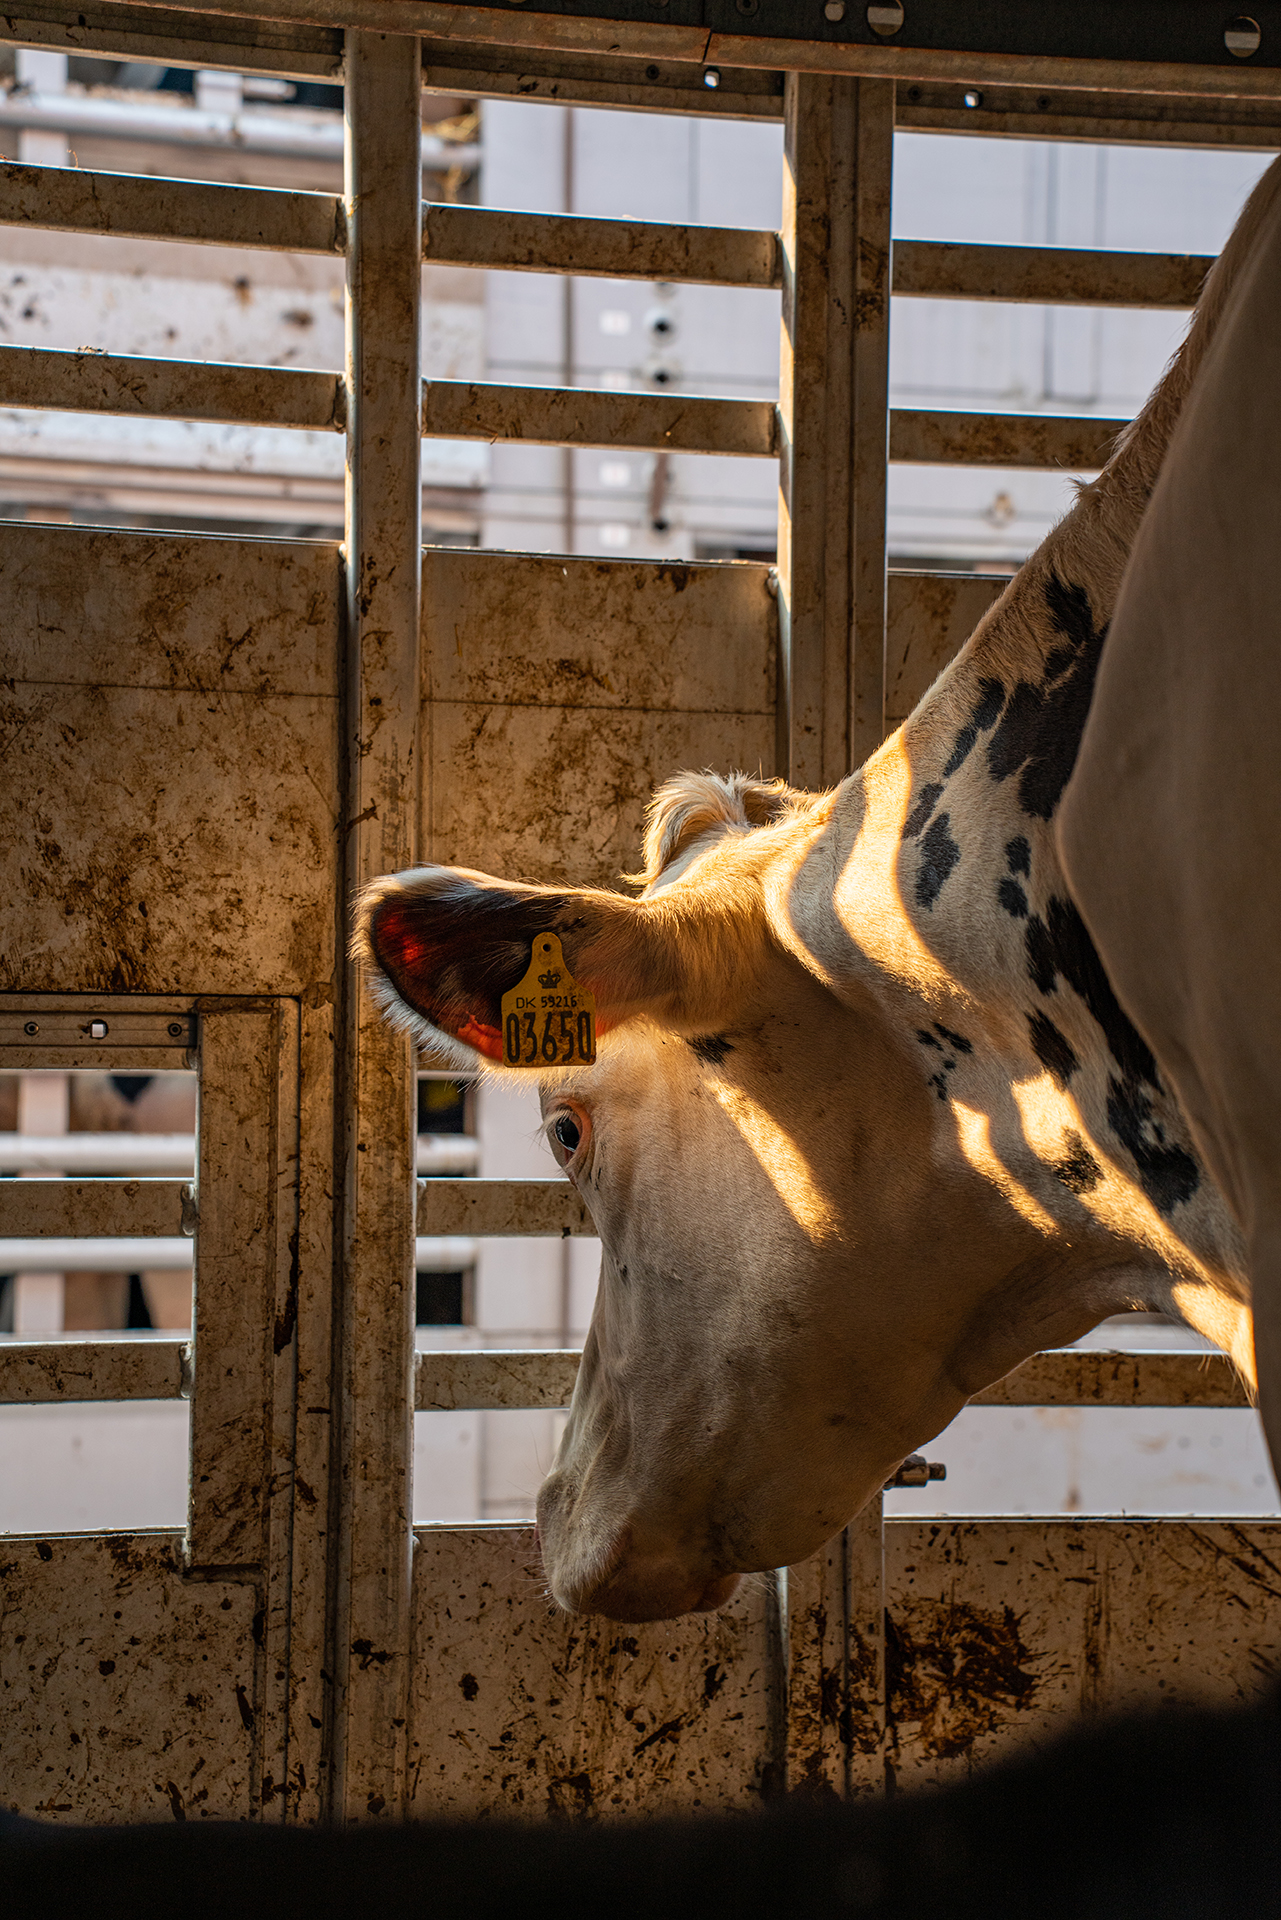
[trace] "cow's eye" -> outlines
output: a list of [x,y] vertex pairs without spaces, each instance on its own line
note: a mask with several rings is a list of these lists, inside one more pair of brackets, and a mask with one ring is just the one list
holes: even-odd
[[576,1119],[570,1113],[562,1113],[554,1123],[553,1130],[555,1137],[561,1146],[571,1155],[576,1152],[581,1140],[581,1129]]
[[589,1113],[577,1101],[563,1100],[557,1102],[555,1109],[547,1120],[549,1142],[553,1155],[562,1169],[568,1173],[584,1164],[590,1148],[592,1125]]

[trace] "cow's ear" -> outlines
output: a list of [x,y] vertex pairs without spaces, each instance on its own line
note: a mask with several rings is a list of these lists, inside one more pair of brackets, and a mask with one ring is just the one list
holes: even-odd
[[639,1012],[680,1026],[688,991],[702,975],[706,946],[685,940],[670,906],[589,889],[564,890],[508,883],[464,869],[427,867],[380,879],[367,889],[359,905],[354,946],[369,969],[373,988],[391,1018],[414,1031],[424,1045],[452,1041],[499,1062],[502,1058],[501,1003],[503,994],[518,984],[529,967],[533,940],[542,931],[556,932],[572,977],[595,995],[599,1032]]

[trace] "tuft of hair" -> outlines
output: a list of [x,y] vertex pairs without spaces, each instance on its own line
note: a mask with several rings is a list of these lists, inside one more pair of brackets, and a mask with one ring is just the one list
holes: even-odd
[[639,874],[623,876],[637,885],[652,886],[669,866],[704,838],[765,827],[800,810],[813,796],[791,789],[783,780],[737,773],[724,776],[707,771],[679,773],[657,789],[648,807],[643,847],[644,867]]

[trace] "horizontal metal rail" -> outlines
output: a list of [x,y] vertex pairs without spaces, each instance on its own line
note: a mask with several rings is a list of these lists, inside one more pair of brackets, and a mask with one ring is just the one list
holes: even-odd
[[162,359],[6,345],[0,347],[0,405],[5,406],[213,420],[253,425],[336,431],[343,430],[344,387],[341,375],[324,371]]
[[183,1399],[189,1396],[191,1380],[191,1345],[182,1339],[134,1337],[111,1340],[65,1340],[31,1341],[0,1339],[0,1404],[38,1404]]
[[[194,1241],[189,1235],[144,1235],[136,1232],[113,1236],[42,1233],[38,1230],[22,1237],[7,1232],[0,1240],[0,1273],[75,1272],[133,1272],[188,1269],[194,1264]],[[421,1272],[448,1272],[465,1270],[475,1264],[478,1249],[474,1238],[457,1236],[421,1236],[415,1240],[415,1270]]]
[[[417,1136],[416,1161],[418,1174],[448,1175],[473,1173],[479,1159],[479,1143],[474,1137],[463,1135],[431,1135],[421,1134]],[[454,1231],[451,1227],[442,1231]]]
[[570,388],[526,387],[441,380],[423,383],[423,433],[436,437],[560,445],[613,446],[647,450],[767,457],[776,453],[776,409],[773,402]]
[[768,288],[781,286],[781,253],[778,235],[770,231],[637,222],[623,220],[488,210],[461,205],[429,203],[423,207],[423,249],[425,260],[439,264],[602,277]]
[[1117,419],[1041,415],[899,410],[890,413],[889,454],[891,462],[1063,469],[1067,471],[1097,471],[1107,461],[1115,438],[1130,423]]
[[435,1179],[418,1182],[418,1225],[437,1233],[482,1236],[547,1235],[594,1236],[597,1230],[575,1188],[566,1179],[516,1180],[474,1179]]
[[[1038,1354],[994,1387],[974,1397],[971,1406],[1043,1406],[1248,1407],[1251,1399],[1230,1361],[1222,1353],[1191,1352],[1127,1353],[1068,1349]],[[486,1410],[501,1408],[560,1408],[569,1404],[580,1355],[576,1350],[473,1350],[419,1353],[416,1366],[415,1406],[418,1411]]]
[[191,1218],[190,1186],[180,1181],[160,1179],[110,1179],[66,1180],[0,1181],[0,1236],[145,1235],[171,1236],[184,1233],[184,1213]]
[[[189,1179],[194,1175],[195,1139],[191,1133],[141,1134],[118,1132],[41,1135],[0,1132],[0,1172],[42,1172],[101,1175],[146,1175],[183,1174]],[[0,1194],[8,1190],[0,1184]]]
[[893,244],[892,291],[897,296],[1066,304],[1185,309],[1193,307],[1214,257],[1077,249],[992,246],[897,240]]
[[323,254],[342,254],[345,249],[345,216],[342,200],[328,194],[215,184],[8,162],[0,163],[0,224],[45,229]]
[[343,38],[341,30],[248,18],[244,19],[166,8],[153,10],[102,0],[71,15],[66,9],[33,0],[26,8],[18,7],[3,18],[3,39],[11,44],[52,47],[58,51],[198,69],[213,68],[343,84]]

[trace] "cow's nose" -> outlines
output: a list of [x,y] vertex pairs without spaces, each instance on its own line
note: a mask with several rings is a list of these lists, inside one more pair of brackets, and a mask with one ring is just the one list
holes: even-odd
[[714,1611],[728,1602],[738,1585],[738,1574],[710,1576],[705,1569],[693,1568],[673,1555],[624,1552],[609,1575],[580,1597],[576,1611],[600,1614],[620,1622],[639,1623],[679,1617],[684,1614]]

